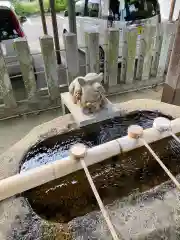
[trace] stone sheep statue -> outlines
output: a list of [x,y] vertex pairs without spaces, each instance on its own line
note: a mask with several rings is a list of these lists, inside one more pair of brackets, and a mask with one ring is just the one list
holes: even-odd
[[103,79],[103,73],[98,74],[94,73],[89,73],[84,77],[78,77],[72,81],[69,87],[69,92],[72,96],[74,104],[79,104],[85,112],[90,113],[94,113],[100,111],[104,106],[107,100],[105,96],[105,90],[101,83]]

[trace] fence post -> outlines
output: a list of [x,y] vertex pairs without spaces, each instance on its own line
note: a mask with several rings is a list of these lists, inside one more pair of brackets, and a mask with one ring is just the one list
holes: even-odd
[[122,46],[120,46],[122,50],[122,54],[121,69],[120,82],[125,83],[126,79],[127,65],[127,56],[128,52],[127,39],[127,29],[125,26],[121,31],[120,29],[120,34],[121,40],[120,45]]
[[8,73],[7,69],[3,55],[2,49],[0,44],[0,92],[3,98],[5,106],[8,108],[13,108],[17,107],[17,104],[14,96],[12,87],[10,79]]
[[152,77],[156,77],[158,69],[159,62],[161,49],[162,43],[162,33],[161,24],[157,23],[156,30],[155,44],[154,47],[152,63],[151,71],[151,75]]
[[165,73],[167,73],[169,64],[172,51],[175,37],[175,35],[177,27],[177,22],[175,22],[172,26],[172,27],[170,35],[170,41],[168,51],[166,62],[165,67]]
[[173,36],[175,31],[176,25],[175,23],[165,23],[165,26],[163,23],[163,36],[161,50],[159,59],[159,63],[157,72],[157,76],[160,77],[164,77],[166,69],[166,65],[169,53],[171,51],[172,43],[174,40],[174,36]]
[[99,58],[99,33],[95,32],[87,32],[86,34],[85,32],[86,48],[86,73],[90,72],[94,72],[98,73],[99,71],[99,63],[100,65]]
[[72,33],[65,33],[64,36],[64,43],[66,56],[67,72],[67,80],[69,85],[79,74],[79,55],[78,51],[77,38],[76,34]]
[[127,44],[128,48],[127,61],[127,66],[126,81],[124,82],[128,83],[132,83],[134,79],[135,63],[136,54],[137,40],[137,28],[133,28],[135,29],[128,29],[127,34]]
[[153,51],[154,38],[155,36],[156,27],[152,26],[147,26],[145,29],[144,35],[145,45],[145,51],[143,67],[142,78],[142,80],[148,80],[150,77],[152,61]]
[[15,47],[17,51],[18,59],[20,63],[20,66],[22,74],[25,87],[27,92],[28,98],[32,100],[36,98],[36,94],[37,90],[36,81],[34,72],[33,61],[28,44],[27,40],[19,38],[20,39],[18,39],[14,41]]
[[57,64],[56,60],[56,56],[54,48],[53,38],[52,37],[48,35],[44,35],[44,36],[40,38],[41,51],[42,53],[45,69],[46,83],[47,81],[48,90],[50,97],[53,100],[60,98],[60,94],[58,81]]
[[172,52],[170,61],[167,75],[166,80],[164,87],[161,101],[172,104],[176,105],[180,105],[180,66],[179,62],[180,56],[180,49],[179,45],[180,41],[180,18],[179,16],[178,23],[178,24],[175,37],[174,44]]
[[108,35],[108,39],[107,52],[106,51],[107,57],[107,67],[108,85],[109,87],[117,85],[118,69],[118,65],[119,47],[119,30],[115,29],[109,29]]
[[139,35],[140,33],[139,38],[139,48],[137,49],[138,51],[137,50],[138,56],[137,64],[136,75],[136,80],[142,80],[143,67],[144,63],[145,49],[146,45],[145,44],[145,27],[143,27],[142,30],[140,28]]

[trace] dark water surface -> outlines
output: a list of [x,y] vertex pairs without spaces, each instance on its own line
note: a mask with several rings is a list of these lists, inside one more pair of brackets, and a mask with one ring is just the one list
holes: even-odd
[[[108,204],[115,200],[136,192],[144,192],[169,179],[167,176],[148,151],[144,147],[106,160],[102,162],[89,167],[90,172],[100,195],[104,203]],[[84,143],[90,147],[118,138],[127,134],[127,128],[132,124],[138,124],[145,128],[152,127],[153,121],[156,117],[165,116],[158,112],[139,111],[130,114],[124,117],[119,117],[88,127],[50,138],[42,142],[31,148],[22,161],[21,171],[25,171],[32,168],[60,159],[68,155],[68,151],[71,145],[78,142]],[[82,216],[98,208],[97,204],[83,170],[81,170],[64,177],[50,182],[36,188],[30,190],[24,193],[34,211],[40,216],[45,219],[63,223],[67,223],[77,216]],[[175,176],[180,172],[180,147],[173,139],[166,139],[152,145],[154,150]]]
[[[134,124],[138,124],[144,128],[144,129],[152,127],[153,121],[156,117],[164,116],[164,115],[158,112],[144,111],[138,111],[127,115],[123,117],[117,117],[99,124],[95,124],[88,127],[85,127],[80,130],[76,130],[69,133],[64,134],[50,138],[38,144],[31,149],[24,158],[22,162],[23,163],[21,167],[20,171],[25,171],[36,167],[45,164],[61,159],[68,156],[68,152],[70,147],[74,144],[79,142],[85,144],[89,147],[92,147],[115,139],[123,136],[127,135],[127,129],[130,125]],[[173,119],[169,116],[165,116],[171,119]]]

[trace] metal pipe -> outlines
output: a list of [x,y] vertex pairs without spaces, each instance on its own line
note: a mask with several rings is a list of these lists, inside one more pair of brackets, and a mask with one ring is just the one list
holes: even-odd
[[171,0],[170,12],[169,17],[169,21],[172,21],[173,16],[176,2],[176,0]]
[[45,16],[44,5],[43,0],[39,0],[40,11],[42,24],[43,28],[43,32],[46,36],[48,34],[46,21]]
[[[58,160],[52,163],[35,168],[7,178],[0,181],[0,201],[15,195],[36,187],[48,182],[67,175],[76,171],[82,169],[81,163],[73,160],[72,161],[71,157],[66,157],[66,158]],[[88,166],[95,164],[104,160],[112,157],[118,155],[123,152],[127,152],[138,148],[143,146],[143,143],[127,136],[121,138],[96,146],[88,149],[84,160]],[[162,134],[153,127],[149,129],[143,130],[143,138],[147,143],[151,143],[162,139],[171,136],[170,131],[167,131]],[[180,133],[180,118],[171,121],[171,129],[174,134]]]
[[56,54],[57,59],[57,63],[58,65],[61,64],[60,46],[59,39],[58,29],[57,22],[55,7],[55,0],[49,0],[50,6],[51,15],[52,23],[53,31],[54,39]]
[[68,10],[68,15],[69,25],[69,29],[71,33],[75,33],[75,34],[77,33],[76,24],[76,18],[75,5],[75,1],[73,0],[67,0]]

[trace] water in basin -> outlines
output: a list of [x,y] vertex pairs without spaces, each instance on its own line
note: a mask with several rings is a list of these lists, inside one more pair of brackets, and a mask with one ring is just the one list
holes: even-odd
[[[96,186],[105,204],[109,203],[124,196],[131,194],[136,191],[142,192],[152,188],[169,179],[162,169],[145,148],[141,148],[125,154],[108,159],[102,162],[89,167],[92,176]],[[62,158],[68,155],[68,151],[71,145],[78,142],[84,143],[90,147],[118,138],[127,134],[127,129],[130,124],[138,124],[145,128],[152,127],[153,120],[157,117],[165,115],[158,112],[143,111],[139,111],[130,114],[124,117],[119,117],[97,124],[47,139],[33,147],[30,150],[23,159],[20,171],[24,171]],[[43,218],[49,220],[62,223],[67,223],[78,216],[82,216],[98,208],[96,201],[84,174],[83,169],[62,178],[50,182],[26,192],[24,194],[34,211]],[[176,142],[171,139],[167,139],[158,143],[152,144],[153,149],[158,153],[166,165],[175,175],[179,173],[180,167],[179,159],[180,153],[180,147]],[[173,119],[169,116],[165,116],[171,119]]]
[[[127,115],[123,117],[117,117],[102,123],[94,124],[69,133],[62,134],[58,136],[55,136],[44,141],[32,147],[26,155],[22,161],[22,164],[19,171],[25,171],[32,168],[57,160],[61,159],[64,157],[68,156],[69,147],[78,142],[86,144],[89,148],[112,140],[123,136],[127,135],[127,128],[132,124],[138,124],[145,129],[151,127],[152,127],[153,120],[157,117],[164,115],[159,112],[143,111],[138,111]],[[171,119],[173,119],[169,116],[165,116]]]

